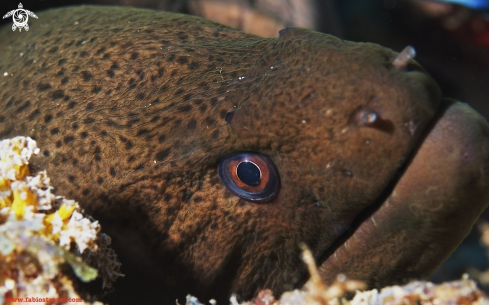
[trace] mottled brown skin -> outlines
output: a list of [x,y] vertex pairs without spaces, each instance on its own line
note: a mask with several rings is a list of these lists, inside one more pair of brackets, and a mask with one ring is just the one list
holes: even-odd
[[369,286],[381,287],[393,281],[400,282],[415,278],[428,278],[438,266],[437,261],[443,261],[450,255],[457,243],[466,236],[489,201],[489,125],[483,117],[466,104],[444,98],[438,115],[428,133],[393,190],[376,211],[365,215],[364,219],[350,235],[343,237],[333,255],[330,255],[320,268],[320,273],[324,275],[340,273],[346,273],[349,277],[366,279]]
[[[412,61],[405,72],[395,69],[390,62],[397,53],[376,45],[347,42],[331,36],[302,29],[286,29],[278,38],[266,39],[236,31],[196,17],[135,9],[84,6],[38,12],[39,20],[32,20],[29,32],[13,33],[9,26],[0,29],[0,71],[10,74],[0,78],[0,138],[25,135],[35,138],[42,153],[31,162],[34,169],[47,169],[58,193],[77,200],[88,212],[101,221],[104,231],[110,234],[127,276],[121,280],[112,300],[116,303],[139,303],[152,300],[172,302],[190,292],[204,299],[211,297],[225,299],[234,291],[246,300],[262,288],[271,288],[277,293],[295,286],[308,276],[299,258],[301,241],[308,245],[319,262],[325,260],[372,206],[390,190],[436,113],[440,98],[437,84]],[[252,203],[234,196],[219,179],[216,171],[219,159],[244,150],[268,155],[277,167],[281,182],[280,193],[269,203]],[[398,275],[369,274],[370,266],[360,266],[362,276],[372,283],[387,283],[399,281]],[[372,125],[363,124],[360,117],[368,109],[375,111],[380,118]],[[379,259],[392,262],[388,244],[379,244]],[[406,240],[406,251],[418,252],[418,242]],[[425,276],[425,270],[415,269],[409,277]],[[461,240],[449,238],[449,253]],[[442,259],[432,255],[427,260],[433,265],[439,264]],[[330,270],[347,270],[347,260]],[[324,272],[325,280],[330,281],[337,274]],[[404,272],[412,266],[402,265],[395,271]],[[382,235],[369,235],[374,240],[382,240]]]

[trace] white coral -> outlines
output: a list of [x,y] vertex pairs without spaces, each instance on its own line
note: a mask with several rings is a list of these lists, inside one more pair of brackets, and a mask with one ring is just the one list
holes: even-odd
[[29,137],[15,137],[11,139],[7,139],[0,141],[0,176],[6,177],[11,180],[15,180],[17,178],[18,166],[26,165],[32,154],[38,154],[40,149],[36,147],[36,142]]
[[26,177],[27,184],[31,190],[37,194],[37,204],[36,208],[39,210],[48,210],[52,208],[51,203],[55,200],[55,196],[51,192],[53,188],[50,184],[50,179],[47,175],[46,170],[38,172],[38,173],[35,177],[30,176]]
[[97,234],[100,230],[100,226],[98,221],[91,222],[90,220],[86,218],[80,213],[75,210],[72,215],[69,221],[64,230],[60,231],[60,245],[69,247],[70,241],[74,240],[77,244],[81,254],[87,248],[93,251],[96,251],[96,243],[92,242],[97,238]]
[[[40,153],[35,141],[27,137],[17,137],[0,141],[0,262],[0,304],[4,302],[6,295],[16,295],[20,297],[59,297],[60,291],[71,297],[78,297],[70,281],[59,268],[60,264],[67,263],[72,267],[75,274],[83,281],[93,280],[97,275],[97,271],[84,263],[80,258],[69,252],[71,243],[76,243],[81,253],[86,249],[97,251],[97,235],[100,230],[99,223],[83,216],[80,207],[76,201],[52,194],[52,187],[46,171],[38,172],[36,176],[29,176],[28,162],[31,155]],[[104,253],[97,253],[98,261],[104,263],[103,277],[105,281],[113,281],[120,276],[117,256],[108,247],[104,247]],[[26,265],[25,257],[29,257],[38,263]],[[14,279],[10,277],[11,270],[16,270],[17,275]],[[25,275],[26,266],[32,269]],[[103,255],[111,255],[104,259]],[[86,251],[88,256],[91,251]]]

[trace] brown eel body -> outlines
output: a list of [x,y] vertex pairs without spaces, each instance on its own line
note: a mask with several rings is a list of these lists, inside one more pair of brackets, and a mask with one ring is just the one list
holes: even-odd
[[[117,283],[112,303],[133,304],[154,300],[173,302],[191,292],[201,298],[227,299],[232,292],[244,299],[252,298],[259,289],[270,288],[277,294],[300,285],[308,275],[300,256],[299,242],[309,245],[320,267],[324,281],[331,282],[339,272],[377,287],[427,276],[456,248],[487,204],[489,193],[489,130],[486,121],[465,104],[441,99],[437,85],[412,59],[402,68],[391,63],[398,53],[374,44],[350,42],[304,29],[288,28],[277,38],[266,39],[236,31],[201,18],[140,9],[86,6],[57,9],[38,13],[39,19],[30,21],[29,32],[12,32],[10,25],[0,28],[0,138],[22,135],[36,139],[42,154],[32,160],[32,169],[46,169],[58,194],[78,200],[84,209],[101,222],[103,230],[111,236],[126,276]],[[253,202],[235,196],[219,178],[216,168],[222,158],[241,152],[256,152],[270,157],[280,177],[280,191],[271,201]]]

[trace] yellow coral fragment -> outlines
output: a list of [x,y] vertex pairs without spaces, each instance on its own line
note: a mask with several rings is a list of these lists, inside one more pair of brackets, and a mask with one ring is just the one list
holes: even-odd
[[22,165],[15,165],[14,167],[15,171],[15,175],[17,179],[22,179],[29,175],[29,170],[28,165],[24,164]]
[[7,190],[5,189],[10,189],[10,180],[3,177],[0,177],[0,191]]
[[76,208],[76,205],[70,205],[62,204],[58,210],[51,214],[44,216],[45,231],[47,236],[52,236],[53,240],[58,242],[60,239],[60,231],[66,228],[66,226],[70,219],[73,213]]
[[10,180],[2,177],[0,177],[0,209],[11,205],[12,201],[12,192],[10,188]]
[[66,220],[70,218],[73,213],[74,209],[75,211],[76,206],[74,205],[67,207],[67,205],[63,203],[57,212],[61,218],[62,220]]
[[21,219],[24,217],[26,210],[25,208],[28,206],[35,206],[36,202],[36,194],[30,191],[30,189],[26,186],[25,186],[13,192],[13,201],[11,207],[17,219]]
[[12,146],[12,151],[21,156],[22,150],[25,146],[25,141],[23,137],[16,137],[12,139],[13,147]]
[[64,221],[69,219],[73,213],[76,207],[75,205],[69,206],[69,207],[65,204],[63,204],[57,211],[51,214],[47,215],[44,219],[45,223],[48,224],[52,224],[56,214]]

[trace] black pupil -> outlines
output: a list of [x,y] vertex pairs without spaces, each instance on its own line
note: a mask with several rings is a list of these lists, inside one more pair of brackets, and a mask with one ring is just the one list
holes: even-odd
[[250,162],[241,162],[237,167],[237,175],[240,180],[244,183],[248,185],[253,186],[259,185],[261,179],[260,176],[260,171],[259,169],[254,163]]

